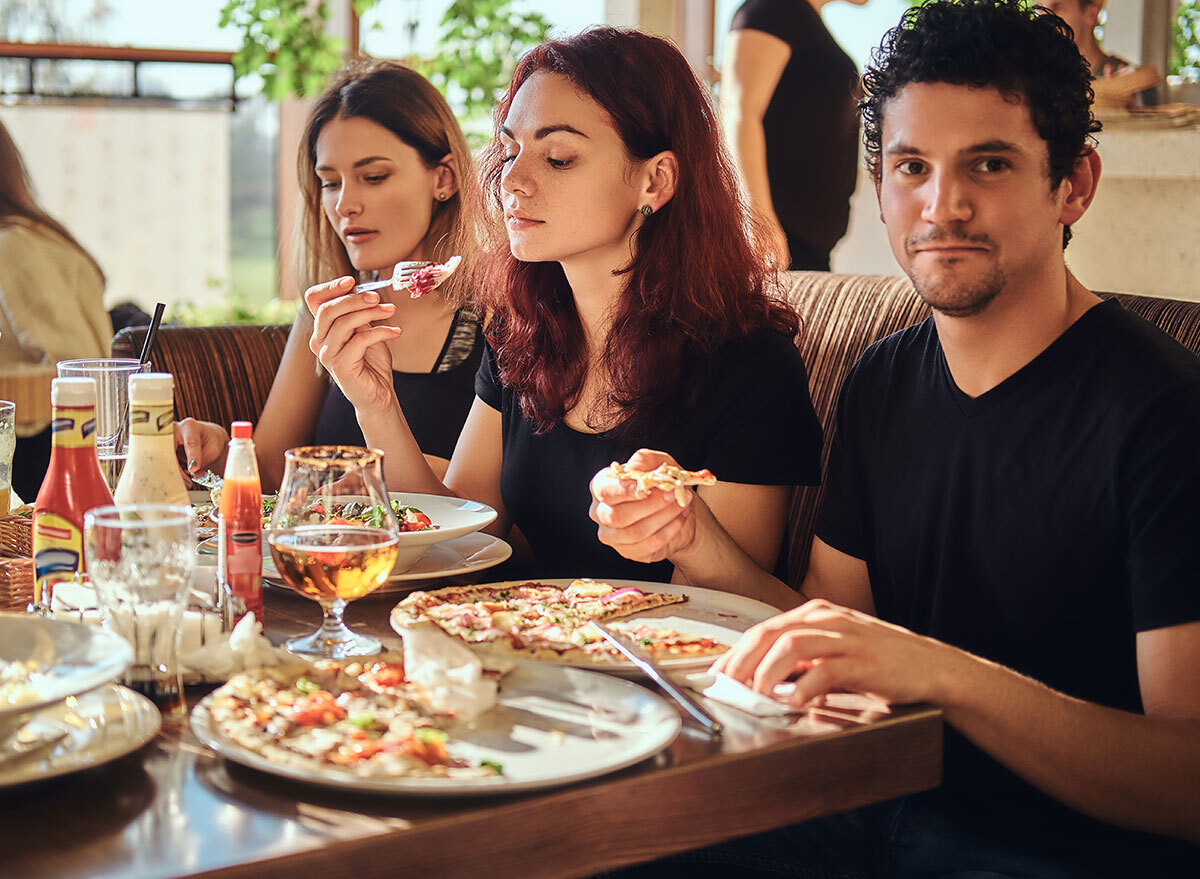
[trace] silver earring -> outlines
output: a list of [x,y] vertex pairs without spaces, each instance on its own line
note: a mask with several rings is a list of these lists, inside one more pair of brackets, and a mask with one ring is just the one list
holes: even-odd
[[646,204],[641,206],[639,210],[643,217],[649,217],[653,213],[653,209],[650,205]]

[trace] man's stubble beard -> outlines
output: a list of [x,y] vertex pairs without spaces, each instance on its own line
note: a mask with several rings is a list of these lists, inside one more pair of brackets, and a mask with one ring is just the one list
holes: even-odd
[[911,278],[917,293],[932,309],[949,317],[964,318],[981,314],[1003,290],[1007,283],[1007,278],[999,266],[993,265],[984,276],[957,284],[914,273]]

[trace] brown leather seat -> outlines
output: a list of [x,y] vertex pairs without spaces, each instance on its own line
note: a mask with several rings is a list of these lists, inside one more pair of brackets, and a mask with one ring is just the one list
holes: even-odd
[[[206,327],[160,327],[150,359],[153,369],[172,373],[175,379],[175,404],[178,418],[191,417],[220,424],[227,429],[233,420],[257,421],[269,393],[291,326],[234,325]],[[113,357],[139,357],[147,327],[132,327],[121,330],[112,340]]]
[[[782,278],[788,299],[804,322],[798,345],[807,364],[813,405],[825,431],[821,470],[824,482],[837,398],[848,370],[869,345],[891,333],[925,319],[931,312],[906,278],[812,272],[788,272]],[[1118,299],[1125,308],[1155,324],[1200,355],[1200,303],[1123,294],[1100,294]],[[814,526],[824,485],[798,489],[792,501],[785,540],[786,558],[786,582],[798,589],[806,571]]]

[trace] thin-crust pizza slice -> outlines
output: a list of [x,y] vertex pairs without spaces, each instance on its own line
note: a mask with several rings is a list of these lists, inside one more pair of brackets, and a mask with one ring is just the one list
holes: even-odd
[[714,485],[718,480],[712,472],[707,469],[692,472],[676,465],[663,463],[650,472],[629,467],[614,461],[606,470],[607,474],[618,479],[631,479],[636,481],[639,491],[648,491],[654,489],[673,492],[677,502],[682,506],[685,502],[685,487]]
[[[602,643],[588,625],[592,621],[619,619],[688,600],[684,595],[646,591],[633,587],[614,588],[611,584],[590,580],[576,580],[566,588],[533,582],[487,586],[463,586],[411,593],[394,608],[391,621],[398,630],[421,621],[430,621],[450,635],[473,645],[483,646],[504,656],[581,662],[620,662],[619,654]],[[665,650],[663,656],[704,655],[697,650],[713,649],[715,654],[726,650],[728,645],[700,643],[707,639],[695,639],[694,647]],[[656,641],[665,638],[680,646],[691,637],[663,629],[654,629]]]

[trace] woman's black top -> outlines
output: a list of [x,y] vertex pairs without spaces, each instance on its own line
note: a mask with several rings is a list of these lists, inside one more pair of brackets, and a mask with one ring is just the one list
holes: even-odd
[[640,447],[669,453],[686,469],[710,468],[721,481],[766,485],[815,484],[818,480],[822,430],[811,405],[804,361],[790,338],[764,329],[748,339],[730,342],[715,352],[706,366],[697,404],[681,406],[644,435],[628,439],[576,431],[560,422],[539,436],[522,414],[516,394],[500,382],[495,352],[487,346],[475,383],[476,395],[502,415],[503,449],[501,492],[507,514],[528,540],[535,556],[533,575],[540,577],[585,577],[668,582],[674,566],[668,561],[651,564],[630,561],[598,541],[596,525],[589,518],[591,478],[614,461],[624,462]]
[[[446,458],[450,458],[474,398],[474,376],[479,367],[484,346],[480,324],[469,309],[461,309],[456,312],[441,352],[433,368],[427,373],[392,372],[394,387],[405,417],[422,452]],[[363,445],[364,439],[352,406],[335,382],[331,384],[317,423],[314,441],[319,444]]]

